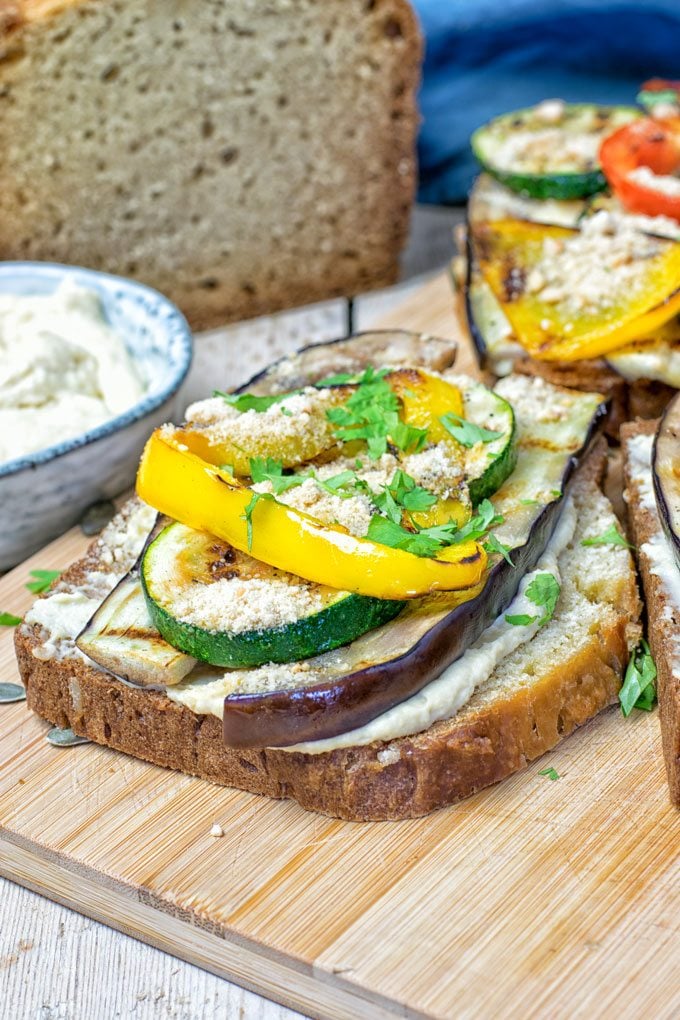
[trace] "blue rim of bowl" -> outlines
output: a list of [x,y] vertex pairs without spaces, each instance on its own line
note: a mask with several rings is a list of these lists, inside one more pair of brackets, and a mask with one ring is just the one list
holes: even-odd
[[38,276],[45,276],[49,278],[74,274],[120,287],[150,297],[167,312],[166,325],[175,331],[180,343],[181,358],[173,379],[163,390],[151,397],[145,397],[124,412],[95,427],[76,436],[33,453],[14,458],[0,465],[0,479],[53,460],[115,433],[142,419],[162,405],[177,392],[187,376],[193,357],[193,337],[187,321],[176,305],[160,292],[144,284],[122,277],[74,265],[44,262],[0,261],[0,276],[12,271],[24,273],[32,271]]

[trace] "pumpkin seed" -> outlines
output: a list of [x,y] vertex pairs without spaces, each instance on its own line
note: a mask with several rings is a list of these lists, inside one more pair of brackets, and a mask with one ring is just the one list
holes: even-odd
[[0,682],[0,703],[9,703],[22,701],[26,699],[26,692],[24,687],[18,684],[5,682]]
[[61,747],[68,747],[91,742],[88,738],[75,734],[71,728],[64,728],[54,727],[48,731],[46,737],[47,741],[54,746]]

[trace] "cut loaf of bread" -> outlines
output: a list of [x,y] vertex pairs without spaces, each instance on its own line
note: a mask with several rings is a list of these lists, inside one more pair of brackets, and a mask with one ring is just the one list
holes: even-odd
[[[656,510],[649,469],[645,471],[641,458],[651,449],[651,438],[655,433],[659,423],[649,421],[626,424],[621,432],[626,488],[625,493],[633,542],[637,548],[647,611],[647,627],[650,646],[657,669],[657,689],[662,742],[671,799],[680,808],[680,606],[654,569],[652,548],[649,543],[666,542],[659,516]],[[642,438],[642,449],[634,449]]]
[[[606,459],[602,440],[572,483],[578,519],[575,535],[559,558],[562,592],[555,615],[532,640],[505,659],[455,716],[437,723],[424,732],[392,741],[316,754],[302,754],[273,749],[237,750],[224,746],[221,722],[216,716],[197,715],[158,692],[127,686],[78,657],[52,654],[49,634],[36,625],[17,628],[16,649],[30,708],[50,722],[137,757],[219,783],[275,798],[294,798],[305,808],[350,820],[398,819],[422,815],[454,802],[521,769],[615,700],[631,647],[638,640],[640,608],[633,565],[627,550],[610,546],[583,547],[583,537],[600,534],[616,520],[599,487]],[[72,566],[63,576],[59,586],[67,591],[85,583],[92,572],[125,572],[134,553],[127,540],[125,518],[133,512],[131,505],[92,546],[87,557]]]
[[3,0],[0,15],[0,257],[76,263],[140,279],[172,297],[197,329],[338,295],[349,295],[395,281],[415,185],[416,90],[421,50],[418,27],[407,0],[166,0]]

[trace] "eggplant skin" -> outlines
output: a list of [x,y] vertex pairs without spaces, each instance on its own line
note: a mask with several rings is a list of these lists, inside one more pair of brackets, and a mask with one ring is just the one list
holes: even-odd
[[393,659],[363,666],[352,673],[319,685],[264,693],[230,694],[224,701],[223,734],[225,743],[232,747],[280,747],[331,737],[363,725],[416,693],[439,675],[471,646],[510,603],[524,575],[534,567],[550,538],[559,518],[568,483],[589,450],[607,415],[607,403],[601,403],[596,410],[582,446],[568,458],[562,477],[562,496],[543,507],[531,525],[526,542],[513,550],[514,568],[502,559],[492,567],[481,592],[440,619],[404,653]]
[[652,473],[655,496],[660,519],[680,570],[680,391],[670,402],[662,418],[653,443],[652,462]]

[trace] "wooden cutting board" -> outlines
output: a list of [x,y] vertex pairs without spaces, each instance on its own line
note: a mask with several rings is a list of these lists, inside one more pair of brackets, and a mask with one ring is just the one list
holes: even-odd
[[[414,822],[351,824],[306,813],[293,803],[270,801],[160,769],[91,744],[60,750],[45,743],[46,725],[20,704],[0,706],[0,872],[31,889],[276,1000],[316,1016],[366,1018],[401,1016],[480,1018],[677,1017],[680,1013],[680,865],[680,814],[668,806],[656,714],[635,713],[628,721],[612,708],[520,774],[454,807]],[[62,568],[83,552],[87,540],[73,530],[0,581],[0,608],[23,612],[32,599],[24,587],[30,568]],[[446,334],[455,331],[444,279],[431,282],[385,323]],[[0,634],[0,680],[16,680],[11,631]],[[559,781],[538,774],[548,765],[558,770]],[[209,835],[214,822],[225,830],[221,839]]]

